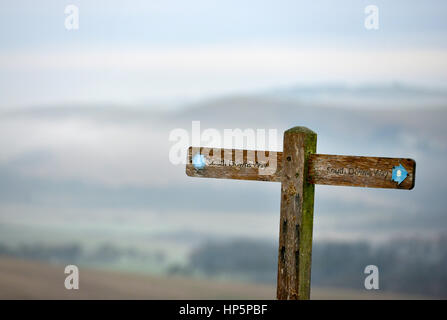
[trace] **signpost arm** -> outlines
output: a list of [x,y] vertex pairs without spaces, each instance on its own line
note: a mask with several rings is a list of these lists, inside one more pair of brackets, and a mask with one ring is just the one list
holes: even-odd
[[317,134],[304,127],[294,127],[284,132],[284,145],[282,161],[281,192],[280,231],[279,241],[277,287],[277,299],[285,300],[292,299],[310,299],[311,260],[314,200],[314,184],[309,183],[307,177],[309,156],[316,152],[316,146]]

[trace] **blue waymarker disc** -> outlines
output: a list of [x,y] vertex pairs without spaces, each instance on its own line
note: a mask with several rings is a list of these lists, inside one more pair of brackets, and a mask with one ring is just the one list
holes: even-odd
[[397,166],[393,167],[392,174],[392,181],[394,181],[398,183],[399,185],[405,180],[408,175],[408,173],[404,167],[400,164]]
[[192,163],[195,169],[199,170],[204,168],[206,164],[205,160],[205,156],[201,154],[196,154],[192,159]]

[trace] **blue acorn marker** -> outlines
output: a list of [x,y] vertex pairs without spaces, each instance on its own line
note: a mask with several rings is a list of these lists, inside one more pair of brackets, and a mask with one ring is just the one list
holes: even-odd
[[408,173],[404,167],[400,164],[397,166],[393,167],[392,174],[392,181],[394,181],[398,183],[399,185],[405,180],[408,175]]
[[192,163],[195,169],[199,170],[204,168],[206,164],[205,160],[205,156],[199,153],[195,155],[192,160]]

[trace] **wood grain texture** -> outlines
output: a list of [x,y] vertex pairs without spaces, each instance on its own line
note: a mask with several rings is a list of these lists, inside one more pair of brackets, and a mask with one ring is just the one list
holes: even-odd
[[306,300],[310,298],[310,282],[311,264],[314,194],[314,185],[307,182],[307,165],[309,156],[316,152],[316,141],[317,135],[309,129],[301,127],[296,127],[285,131],[284,136],[284,144],[281,187],[280,235],[279,240],[277,286],[277,300]]
[[[406,158],[369,157],[334,155],[315,154],[317,135],[309,129],[302,127],[295,127],[284,132],[284,152],[274,152],[249,150],[193,147],[189,147],[186,168],[187,176],[214,178],[281,182],[281,198],[280,231],[278,255],[277,299],[310,299],[310,293],[313,219],[315,184],[398,189],[412,189],[415,184],[415,174],[416,164],[414,160]],[[403,166],[408,175],[401,183],[392,180],[393,167]],[[197,156],[201,161],[193,161]]]
[[[309,157],[309,182],[315,184],[364,187],[377,188],[412,189],[415,184],[415,174],[416,164],[414,160],[406,158],[365,157],[354,156],[330,155],[316,154]],[[391,179],[393,167],[401,165],[408,171],[408,176],[399,184]]]
[[[201,177],[227,179],[252,180],[263,181],[275,181],[279,183],[281,175],[278,167],[282,166],[282,152],[244,150],[238,149],[226,149],[216,148],[216,149],[200,147],[189,147],[188,152],[188,157],[186,167],[186,175],[193,177]],[[206,166],[202,169],[197,169],[193,166],[192,161],[193,156],[199,153],[205,156],[206,162]]]
[[[312,154],[308,161],[308,182],[313,184],[381,188],[403,189],[410,190],[415,186],[415,176],[416,164],[414,160],[406,158],[369,157],[318,154]],[[186,175],[194,177],[200,177],[281,182],[283,163],[283,152],[258,151],[234,149],[226,149],[196,148],[190,147],[188,151],[188,159],[186,167]],[[391,180],[392,168],[401,164],[407,171],[409,176],[400,184]],[[192,156],[198,153],[204,154],[208,164],[204,169],[196,170],[192,164]],[[265,164],[271,169],[264,170],[261,175],[256,163]],[[276,161],[269,161],[269,157],[276,159]],[[225,166],[221,161],[226,158]],[[232,159],[233,163],[227,161]],[[220,162],[216,159],[220,157]]]

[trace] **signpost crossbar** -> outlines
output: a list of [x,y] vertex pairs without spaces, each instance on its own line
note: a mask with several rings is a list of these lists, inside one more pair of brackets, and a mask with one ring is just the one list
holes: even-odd
[[[308,157],[308,182],[313,184],[378,188],[406,189],[411,191],[415,184],[415,176],[416,164],[413,159],[405,158],[373,157],[339,155],[313,154]],[[283,152],[252,150],[194,147],[190,147],[188,151],[188,158],[186,166],[186,172],[188,176],[195,177],[264,181],[281,182],[283,163]],[[259,164],[247,163],[247,153],[262,154],[265,158],[276,157],[276,168],[273,173],[259,174]],[[392,174],[393,168],[399,165],[403,166],[407,172],[408,177],[399,184],[392,180]],[[197,152],[205,157],[206,166],[201,170],[197,170],[192,163],[192,158]],[[221,161],[212,160],[217,151],[221,156]],[[225,155],[228,155],[225,163],[221,162]],[[238,154],[244,155],[238,162]]]

